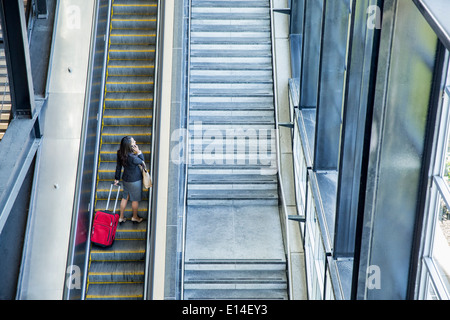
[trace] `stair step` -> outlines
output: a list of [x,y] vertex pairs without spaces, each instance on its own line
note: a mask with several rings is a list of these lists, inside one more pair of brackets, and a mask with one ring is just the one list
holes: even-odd
[[192,10],[192,20],[198,19],[201,20],[253,20],[270,19],[270,14],[268,8],[236,7],[201,7],[193,5]]
[[189,120],[191,125],[193,125],[197,122],[201,122],[203,124],[221,124],[227,123],[234,124],[239,123],[246,124],[250,123],[255,124],[270,124],[274,125],[275,120],[274,119],[273,111],[269,110],[268,111],[262,110],[253,111],[247,110],[242,111],[236,110],[191,110],[189,113]]
[[255,57],[266,57],[271,56],[271,44],[192,44],[191,49],[191,57]]
[[276,195],[277,188],[277,184],[262,183],[258,184],[246,183],[209,183],[206,181],[203,183],[198,183],[190,182],[188,192],[196,193],[213,194],[224,191],[228,192],[228,196],[232,196],[234,192],[235,193],[243,193],[238,196],[245,196],[246,193],[251,194],[266,191],[269,197],[269,191],[271,194],[274,190]]
[[[152,77],[154,73],[154,60],[122,60],[116,59],[118,60],[110,60],[107,67],[108,75],[108,81],[111,76],[130,76],[134,78],[138,76],[143,76]],[[146,45],[141,47],[147,47]],[[123,47],[129,47],[128,46]]]
[[190,282],[221,282],[226,283],[249,282],[287,282],[286,274],[285,270],[186,270],[184,277],[185,281]]
[[155,45],[117,45],[111,44],[109,51],[109,58],[111,63],[116,60],[120,61],[135,60],[139,61],[142,60],[153,61],[155,54]]
[[273,84],[272,74],[272,70],[238,70],[240,71],[232,70],[192,70],[190,76],[190,80],[191,84],[198,83],[207,83],[212,84],[216,83],[229,84],[248,84],[253,83],[262,84],[266,83],[269,84]]
[[273,86],[270,82],[268,83],[259,83],[257,84],[251,83],[191,83],[190,88],[191,96],[199,95],[206,96],[229,96],[233,97],[242,96],[273,96]]
[[185,263],[185,270],[208,270],[212,271],[217,270],[221,271],[228,270],[248,271],[249,270],[255,271],[256,270],[286,270],[286,263],[285,259],[188,259]]
[[[100,180],[101,181],[98,181],[96,192],[97,192],[97,200],[107,200],[111,185],[112,181],[114,180],[108,180],[104,181]],[[111,198],[112,201],[115,201],[117,193],[117,187],[114,187],[112,191]],[[121,198],[123,191],[123,187],[121,187],[119,194],[119,202]],[[102,164],[102,167],[104,167],[104,164]],[[102,208],[98,206],[97,206],[97,208]],[[114,167],[115,169],[115,164]]]
[[272,165],[276,165],[276,153],[264,154],[230,154],[217,152],[217,149],[212,151],[209,153],[195,153],[191,154],[189,160],[189,164],[193,166],[204,165],[216,166],[219,165],[226,165],[230,166],[237,165],[241,166],[250,165],[260,165],[260,169],[265,169],[265,167],[269,167]]
[[[119,148],[119,145],[115,144],[111,144],[103,143],[101,146],[100,153],[100,157],[102,162],[111,162],[116,163],[117,161],[117,152]],[[150,163],[151,159],[151,145],[147,144],[144,144],[139,146],[139,147],[143,154],[146,163]]]
[[[148,198],[146,195],[143,200],[139,202],[138,215],[146,220],[148,217]],[[106,199],[97,200],[96,205],[96,211],[105,210],[107,201],[107,196]],[[125,223],[119,224],[118,229],[124,228],[130,224],[134,227],[139,228],[143,228],[144,226],[142,221],[140,224],[133,223],[127,220]],[[131,220],[132,215],[131,202],[129,201],[124,211],[124,217]],[[116,235],[116,238],[130,238],[132,234]],[[112,203],[111,201],[109,208],[112,212],[114,206],[115,197]],[[121,196],[119,196],[118,207],[120,204]],[[115,210],[119,213],[119,207]]]
[[121,139],[125,136],[132,136],[136,141],[137,145],[144,144],[151,144],[151,128],[139,126],[104,126],[102,133],[102,139],[104,143],[115,143],[119,146]]
[[111,247],[106,248],[98,247],[94,245],[91,250],[91,261],[109,261],[113,260],[117,261],[144,260],[145,258],[145,245],[146,241],[141,239],[137,240],[130,240],[116,239]]
[[277,190],[263,189],[265,190],[245,189],[235,189],[237,188],[220,190],[216,185],[214,190],[201,190],[195,189],[191,186],[189,186],[187,196],[188,200],[244,200],[248,201],[269,200],[278,200],[278,194]]
[[126,283],[97,284],[90,284],[88,290],[86,297],[87,300],[139,300],[143,298],[144,283],[124,282]]
[[157,26],[156,21],[156,14],[143,15],[145,14],[129,14],[125,15],[115,12],[111,20],[112,29],[127,29],[150,30],[156,30]]
[[153,77],[149,76],[117,76],[109,75],[106,82],[106,90],[109,92],[145,92],[149,93],[153,90],[154,82]]
[[191,172],[195,170],[193,170],[188,173],[188,183],[197,184],[209,184],[213,182],[215,184],[227,184],[231,183],[236,184],[246,184],[250,183],[257,184],[276,184],[277,186],[278,181],[277,176],[263,175],[235,174],[231,173],[227,174],[213,174],[211,173],[203,174],[196,172]]
[[228,270],[224,271],[216,270],[208,270],[204,271],[200,270],[189,270],[185,272],[184,280],[185,278],[184,288],[201,290],[206,289],[234,289],[238,290],[247,289],[257,289],[261,290],[268,289],[287,289],[287,283],[286,274],[285,270]]
[[207,21],[197,20],[193,20],[191,26],[191,32],[234,32],[252,32],[254,33],[264,31],[270,31],[270,21],[266,20],[227,20],[211,20]]
[[[141,222],[142,223],[136,223],[131,221],[131,216],[125,213],[124,215],[127,219],[127,221],[120,223],[117,228],[116,235],[116,239],[131,240],[135,240],[140,239],[145,240],[147,235],[147,225],[145,220]],[[138,211],[138,215],[142,216],[142,218],[146,219],[147,217],[139,212]]]
[[192,207],[213,206],[246,206],[257,205],[270,206],[279,205],[279,199],[257,199],[259,198],[253,199],[197,199],[187,199],[187,205]]
[[252,289],[243,290],[227,289],[205,289],[201,290],[191,289],[186,289],[184,292],[184,299],[187,300],[288,300],[287,291],[284,289],[272,289],[268,290]]
[[90,286],[94,283],[128,282],[144,282],[144,275],[145,261],[123,261],[119,262],[99,261],[92,261],[90,265],[89,280]]
[[247,140],[241,139],[235,140],[231,138],[223,137],[219,137],[218,140],[204,138],[202,139],[192,139],[190,142],[190,155],[197,155],[197,158],[204,154],[210,154],[209,158],[217,164],[220,162],[238,163],[238,159],[245,159],[240,155],[247,154],[251,154],[255,155],[261,164],[267,164],[267,162],[276,161],[275,139],[269,139],[265,140],[251,139]]
[[111,44],[115,44],[138,45],[150,45],[150,44],[154,45],[156,42],[156,30],[126,29],[112,29],[111,31],[110,38]]
[[258,7],[268,7],[268,3],[266,0],[266,2],[258,0],[193,0],[192,2],[192,6],[195,7],[253,7],[251,8]]
[[114,16],[129,15],[152,15],[156,14],[157,10],[157,1],[153,0],[152,1],[144,0],[139,1],[139,0],[128,1],[126,0],[115,0],[113,4],[113,8]]
[[208,55],[202,56],[191,57],[191,70],[197,70],[234,71],[243,72],[247,71],[262,70],[266,70],[270,71],[272,67],[272,62],[270,58],[257,56],[253,57],[234,57],[212,56]]

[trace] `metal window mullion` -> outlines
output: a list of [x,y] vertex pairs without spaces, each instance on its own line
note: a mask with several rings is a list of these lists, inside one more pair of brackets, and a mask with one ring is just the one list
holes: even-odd
[[430,279],[436,289],[436,292],[441,300],[448,300],[450,299],[450,295],[442,281],[441,277],[432,258],[428,257],[424,257],[423,260],[428,273],[429,273],[430,277]]

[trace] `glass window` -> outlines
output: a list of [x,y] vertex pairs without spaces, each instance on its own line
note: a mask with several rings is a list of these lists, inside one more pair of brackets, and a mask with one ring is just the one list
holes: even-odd
[[450,292],[450,222],[450,211],[439,192],[438,197],[438,208],[435,221],[436,225],[434,235],[433,247],[433,251],[432,256],[435,263],[445,286]]
[[427,288],[426,293],[425,300],[438,300],[438,298],[436,290],[432,282],[431,281],[429,274],[427,277]]
[[294,132],[293,151],[294,159],[295,183],[296,192],[297,208],[299,214],[304,214],[305,212],[306,186],[307,168],[304,154],[300,135],[297,120],[295,121]]
[[[425,230],[429,245],[425,245],[424,254],[423,288],[420,298],[428,300],[445,299],[449,297],[450,289],[450,98],[448,89],[450,85],[450,70],[447,63],[446,83],[442,103],[442,110],[439,130],[437,134],[436,151],[436,160],[433,170],[434,174],[430,196],[430,207],[427,230]],[[449,56],[447,51],[447,62]]]

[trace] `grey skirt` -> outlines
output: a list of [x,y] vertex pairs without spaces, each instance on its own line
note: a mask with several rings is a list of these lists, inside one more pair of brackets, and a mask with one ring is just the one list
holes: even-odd
[[129,196],[129,200],[132,201],[141,201],[142,197],[142,180],[137,180],[139,181],[132,182],[122,181],[124,190],[123,191],[123,198],[125,199]]

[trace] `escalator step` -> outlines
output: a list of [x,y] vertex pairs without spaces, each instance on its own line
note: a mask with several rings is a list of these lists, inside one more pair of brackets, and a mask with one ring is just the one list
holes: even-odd
[[123,299],[133,300],[142,299],[143,295],[144,283],[132,283],[127,282],[123,283],[99,284],[90,284],[86,299],[92,300],[94,299],[98,300],[102,299],[107,300],[125,300]]

